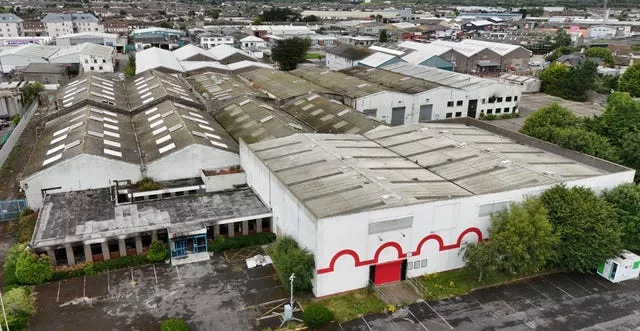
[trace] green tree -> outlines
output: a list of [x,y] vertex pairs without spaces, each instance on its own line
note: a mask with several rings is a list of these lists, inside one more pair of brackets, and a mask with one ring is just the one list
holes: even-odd
[[261,18],[260,17],[256,17],[252,23],[254,25],[262,25],[263,23]]
[[623,228],[622,235],[622,240],[624,247],[637,253],[640,253],[640,186],[634,183],[620,185],[614,189],[603,192],[603,197],[607,202],[613,206],[619,221]]
[[499,270],[495,261],[499,260],[500,256],[495,245],[491,245],[487,242],[482,242],[478,243],[468,244],[464,249],[464,254],[463,258],[465,262],[465,267],[478,275],[478,281],[480,282],[484,278],[490,278],[498,274]]
[[272,48],[271,53],[271,58],[279,64],[280,70],[287,71],[294,70],[298,64],[306,61],[306,54],[311,45],[311,40],[307,38],[294,37],[278,41],[275,47]]
[[607,138],[583,128],[573,128],[555,128],[553,131],[553,138],[552,142],[562,147],[601,158],[613,161],[617,160],[617,150],[612,146]]
[[179,318],[167,318],[162,322],[161,327],[161,331],[189,331],[189,328],[185,321]]
[[[26,329],[29,321],[29,318],[34,311],[33,300],[27,288],[23,287],[18,287],[3,293],[4,310],[6,314],[7,322],[9,325],[9,329],[16,331]],[[0,319],[4,330],[4,316],[1,309],[0,312]]]
[[320,328],[326,325],[333,320],[334,316],[333,312],[324,306],[316,303],[317,304],[311,304],[304,309],[303,316],[303,321],[307,327],[313,330]]
[[555,103],[550,106],[541,108],[529,116],[528,116],[520,130],[521,133],[548,141],[556,139],[553,136],[554,132],[550,129],[554,127],[574,127],[580,123],[580,119],[575,116],[570,110]]
[[147,258],[152,262],[161,262],[165,261],[168,257],[169,255],[169,251],[167,247],[160,241],[153,241],[150,246],[149,250],[147,254]]
[[51,279],[53,275],[53,268],[50,259],[47,255],[41,255],[39,256],[29,250],[25,250],[19,256],[16,263],[16,276],[20,284],[33,285],[40,284]]
[[603,60],[605,64],[605,65],[610,67],[614,65],[615,59],[610,49],[602,47],[592,47],[584,50],[584,55],[590,58],[599,58]]
[[631,51],[634,52],[640,52],[640,44],[636,44],[632,46],[631,47]]
[[276,269],[283,284],[288,291],[290,288],[289,276],[295,272],[294,291],[310,291],[312,287],[313,271],[315,267],[314,258],[312,254],[307,249],[301,249],[293,238],[285,236],[277,239],[272,248],[270,255],[273,260]]
[[564,89],[564,85],[566,81],[569,74],[570,70],[567,66],[557,63],[551,63],[547,68],[540,72],[539,77],[542,83],[541,90],[547,93],[554,95],[561,94]]
[[127,14],[127,11],[123,9],[122,8],[119,12],[119,15],[124,16],[128,15]]
[[479,245],[469,253],[465,252],[465,261],[471,264],[476,271],[489,270],[489,274],[497,272],[509,275],[524,275],[539,272],[555,254],[554,249],[558,242],[547,216],[547,212],[539,198],[529,198],[518,204],[512,203],[509,208],[491,215],[491,224],[489,228],[489,241]]
[[26,250],[26,243],[17,243],[10,247],[7,251],[3,267],[4,279],[4,285],[7,286],[17,285],[19,283],[16,274],[16,264],[20,254]]
[[310,23],[314,22],[318,22],[320,20],[314,15],[308,15],[310,16],[306,16],[301,20],[304,22]]
[[44,87],[41,83],[37,82],[33,83],[25,86],[22,90],[23,98],[23,100],[25,104],[29,104],[34,101],[45,88]]
[[170,29],[173,28],[173,24],[168,21],[161,21],[158,25],[159,27],[164,28]]
[[388,37],[387,30],[385,29],[381,29],[379,33],[379,42],[386,42],[388,41]]
[[531,8],[527,9],[527,13],[532,17],[539,17],[545,14],[543,8],[537,7],[535,8]]
[[620,78],[619,86],[619,90],[623,92],[628,92],[634,97],[640,97],[640,62],[637,62],[632,65],[624,72]]
[[586,272],[593,269],[600,263],[620,252],[622,248],[622,231],[614,210],[604,199],[596,195],[592,190],[582,187],[576,187],[568,188],[562,185],[551,187],[539,197],[548,212],[549,219],[559,240],[556,250],[555,264],[559,267],[582,272]]
[[566,46],[571,46],[572,43],[570,35],[562,28],[558,28],[560,29],[557,29],[555,34],[553,37],[553,44],[554,48],[556,48]]
[[209,9],[205,11],[205,15],[213,19],[218,19],[221,11],[218,9]]
[[[577,48],[568,46],[561,46],[563,47],[558,47],[554,49],[552,53],[546,58],[547,61],[552,62],[556,61],[559,57],[580,51]],[[546,42],[550,44],[550,41]]]

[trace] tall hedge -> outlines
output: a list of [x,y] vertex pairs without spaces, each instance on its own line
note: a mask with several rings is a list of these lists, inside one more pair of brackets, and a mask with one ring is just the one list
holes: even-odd
[[293,272],[295,274],[294,287],[294,291],[310,291],[312,287],[313,272],[315,268],[314,256],[306,249],[300,248],[297,242],[291,237],[285,236],[276,240],[270,252],[270,255],[283,285],[288,291],[290,288],[290,283],[289,278]]

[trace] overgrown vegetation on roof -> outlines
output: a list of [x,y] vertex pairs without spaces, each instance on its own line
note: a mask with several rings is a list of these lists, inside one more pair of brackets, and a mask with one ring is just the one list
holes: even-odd
[[158,183],[154,181],[151,177],[145,177],[139,181],[134,184],[135,188],[139,191],[151,191],[160,189],[162,186]]

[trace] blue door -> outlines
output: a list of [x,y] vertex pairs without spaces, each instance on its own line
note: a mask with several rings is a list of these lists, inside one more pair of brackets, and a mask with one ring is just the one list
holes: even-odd
[[175,240],[175,254],[174,256],[178,257],[185,256],[186,254],[186,241],[185,239]]

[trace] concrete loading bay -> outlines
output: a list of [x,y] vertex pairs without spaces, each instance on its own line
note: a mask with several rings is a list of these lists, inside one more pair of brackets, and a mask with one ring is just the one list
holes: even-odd
[[230,261],[218,256],[209,261],[171,267],[163,264],[149,265],[110,272],[91,277],[79,277],[36,286],[37,310],[31,321],[30,330],[158,330],[161,321],[166,317],[182,317],[195,330],[262,330],[270,327],[274,329],[280,325],[280,319],[273,314],[282,310],[273,308],[288,300],[288,294],[284,291],[272,266],[248,269],[239,264],[241,259],[235,253],[236,261]]

